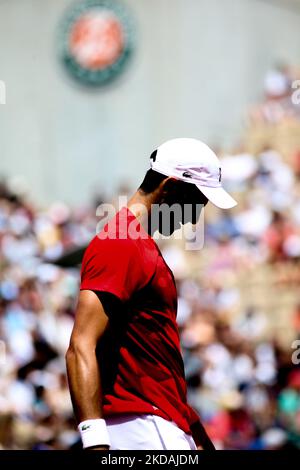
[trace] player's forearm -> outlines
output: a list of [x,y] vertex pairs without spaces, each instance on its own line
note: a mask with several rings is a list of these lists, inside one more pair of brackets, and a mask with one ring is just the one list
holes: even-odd
[[66,355],[66,361],[69,385],[74,411],[78,423],[88,419],[93,419],[102,418],[101,393],[101,379],[95,351],[93,348],[89,349],[85,347],[76,345],[70,345]]

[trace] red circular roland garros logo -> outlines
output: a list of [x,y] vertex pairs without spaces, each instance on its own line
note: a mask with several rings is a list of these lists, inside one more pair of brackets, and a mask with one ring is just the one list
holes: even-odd
[[100,86],[110,82],[123,71],[133,52],[135,39],[133,21],[123,2],[116,0],[78,0],[78,2],[67,9],[62,21],[59,47],[62,61],[68,71],[72,76],[83,84],[90,86]]
[[97,70],[106,68],[114,63],[122,53],[124,45],[124,36],[122,26],[118,19],[111,11],[100,11],[87,13],[82,16],[74,23],[70,32],[70,50],[77,62],[83,67],[92,70]]

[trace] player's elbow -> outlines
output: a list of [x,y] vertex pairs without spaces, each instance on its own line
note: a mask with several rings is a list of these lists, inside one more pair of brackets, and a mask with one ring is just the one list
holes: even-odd
[[88,341],[84,338],[78,337],[71,337],[70,343],[66,353],[65,358],[67,365],[75,360],[82,358],[87,358],[95,355],[96,347],[96,343]]
[[65,360],[67,364],[71,362],[76,356],[77,352],[74,344],[70,342],[70,343],[65,355]]

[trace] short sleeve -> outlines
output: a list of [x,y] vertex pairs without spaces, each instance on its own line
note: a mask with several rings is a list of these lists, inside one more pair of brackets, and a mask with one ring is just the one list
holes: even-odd
[[128,301],[133,294],[144,287],[149,282],[155,271],[156,263],[155,257],[146,250],[134,240],[126,239],[106,239],[102,240],[96,237],[90,244],[85,253],[82,265],[80,290],[86,289],[96,291],[108,292],[116,296],[123,302]]

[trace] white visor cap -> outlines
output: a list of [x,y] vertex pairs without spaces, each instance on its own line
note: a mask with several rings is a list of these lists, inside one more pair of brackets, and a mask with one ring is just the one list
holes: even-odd
[[188,183],[196,185],[203,194],[216,206],[223,209],[230,209],[238,204],[223,188],[221,184],[222,175],[221,168],[221,163],[213,151],[205,144],[197,139],[187,138],[177,138],[166,142],[157,148],[157,151],[153,152],[150,158],[150,164],[152,169],[167,176],[171,176]]

